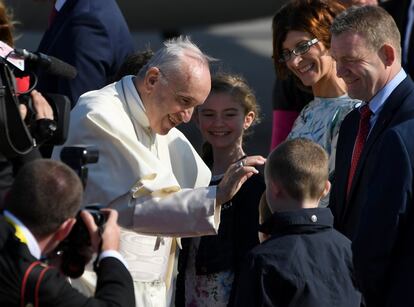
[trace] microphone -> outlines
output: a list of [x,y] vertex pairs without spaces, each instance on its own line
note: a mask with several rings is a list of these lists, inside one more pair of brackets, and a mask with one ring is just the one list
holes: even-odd
[[19,56],[23,58],[24,60],[32,63],[39,66],[44,69],[47,73],[64,77],[70,79],[74,79],[77,74],[76,68],[71,65],[52,56],[49,56],[45,54],[38,52],[33,53],[25,49],[18,49],[14,49],[14,54]]

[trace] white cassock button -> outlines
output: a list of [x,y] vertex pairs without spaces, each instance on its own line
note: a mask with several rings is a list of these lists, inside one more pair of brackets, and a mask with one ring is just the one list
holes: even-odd
[[316,215],[312,215],[311,217],[311,221],[313,222],[317,222],[317,216]]

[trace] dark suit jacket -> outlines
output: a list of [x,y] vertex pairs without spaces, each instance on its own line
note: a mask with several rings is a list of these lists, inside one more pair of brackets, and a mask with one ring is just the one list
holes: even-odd
[[[408,12],[410,5],[410,0],[390,0],[380,4],[394,19],[400,32],[401,36],[401,45],[403,45],[405,41],[406,33],[406,28],[408,20]],[[407,63],[403,63],[405,64],[404,68],[411,77],[414,78],[414,60],[412,56],[414,51],[414,42],[411,42],[411,49],[408,50],[408,54]],[[413,37],[413,35],[410,36]]]
[[[95,297],[91,298],[86,297],[71,287],[64,276],[54,268],[47,270],[40,284],[39,293],[39,306],[61,307],[66,306],[123,306],[128,307],[135,306],[135,301],[133,284],[131,276],[125,267],[118,259],[112,257],[108,257],[103,259],[100,263],[98,271],[98,279]],[[23,277],[26,270],[36,259],[31,255],[26,245],[21,243],[14,235],[14,228],[5,221],[3,217],[0,217],[0,306],[20,306],[20,291]]]
[[[346,201],[346,188],[353,147],[358,128],[359,120],[358,110],[352,111],[344,120],[340,130],[336,154],[336,168],[335,179],[330,196],[330,206],[335,218],[335,227],[353,241],[355,267],[358,274],[358,280],[369,305],[374,306],[383,306],[386,297],[399,298],[390,292],[390,288],[385,287],[386,280],[392,276],[405,273],[392,271],[392,267],[403,260],[407,256],[406,251],[413,248],[401,246],[401,242],[406,240],[405,235],[405,230],[410,224],[414,226],[414,218],[411,211],[414,203],[413,194],[413,187],[412,160],[414,155],[412,134],[414,130],[414,84],[408,76],[392,93],[386,101],[372,130],[365,145],[355,174],[348,201]],[[414,261],[410,265],[400,270],[408,270],[414,276]],[[392,285],[397,281],[389,279],[386,283]],[[404,281],[411,284],[411,278]]]
[[115,0],[67,0],[44,35],[39,46],[38,51],[58,58],[76,67],[78,74],[76,78],[72,80],[46,74],[40,70],[38,74],[39,80],[38,89],[43,92],[56,93],[66,95],[71,99],[72,107],[75,105],[80,95],[88,91],[98,89],[106,85],[115,74],[127,55],[134,52],[133,41],[124,18]]

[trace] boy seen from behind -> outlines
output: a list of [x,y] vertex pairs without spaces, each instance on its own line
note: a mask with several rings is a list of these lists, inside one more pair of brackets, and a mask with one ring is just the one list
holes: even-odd
[[248,254],[241,272],[236,297],[236,306],[286,306],[329,307],[333,306],[344,307],[360,306],[360,294],[354,286],[351,247],[351,242],[333,228],[333,217],[329,208],[318,208],[319,200],[329,192],[330,186],[328,179],[328,155],[322,147],[309,140],[298,138],[283,142],[268,157],[265,168],[266,192],[266,200],[273,215],[261,226],[261,231],[270,234],[269,239],[253,249]]

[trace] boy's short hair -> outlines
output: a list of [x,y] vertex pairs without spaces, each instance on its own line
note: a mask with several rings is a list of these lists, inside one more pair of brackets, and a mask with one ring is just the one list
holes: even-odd
[[311,199],[319,199],[324,191],[326,182],[328,179],[328,155],[324,149],[319,145],[307,139],[301,138],[296,138],[282,143],[273,150],[268,156],[265,168],[266,181],[276,182],[281,185],[288,195],[294,199],[300,201]]

